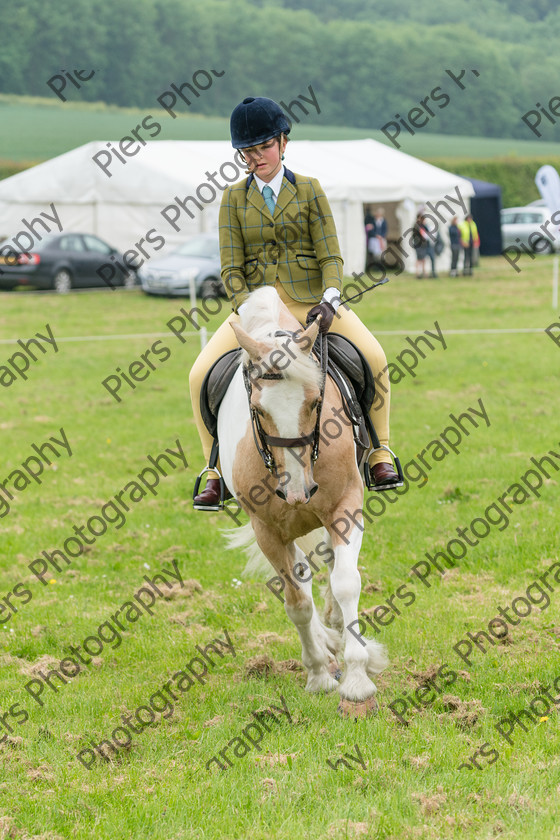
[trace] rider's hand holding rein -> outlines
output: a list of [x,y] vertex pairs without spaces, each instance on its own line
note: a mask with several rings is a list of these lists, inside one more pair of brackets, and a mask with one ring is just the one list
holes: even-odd
[[331,325],[335,315],[335,308],[327,301],[323,300],[311,309],[307,314],[306,324],[308,324],[318,318],[320,319],[319,324],[319,330],[321,334],[326,334],[328,331]]

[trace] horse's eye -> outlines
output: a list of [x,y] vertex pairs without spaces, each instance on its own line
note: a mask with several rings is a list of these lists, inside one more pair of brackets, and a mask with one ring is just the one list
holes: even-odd
[[318,406],[320,402],[320,398],[318,398],[314,400],[311,405],[310,408],[311,411],[315,410]]

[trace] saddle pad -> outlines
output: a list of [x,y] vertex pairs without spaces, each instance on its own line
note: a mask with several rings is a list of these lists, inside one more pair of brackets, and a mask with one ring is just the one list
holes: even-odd
[[217,416],[219,407],[240,362],[241,348],[237,348],[220,356],[207,373],[202,385],[200,397],[200,409],[205,426],[213,437],[217,439]]

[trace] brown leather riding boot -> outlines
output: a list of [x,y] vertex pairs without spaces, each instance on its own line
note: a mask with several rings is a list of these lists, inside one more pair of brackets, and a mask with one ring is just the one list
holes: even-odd
[[390,490],[402,485],[398,475],[391,464],[385,463],[380,463],[372,466],[370,469],[374,479],[374,484],[371,489],[378,491]]
[[[220,483],[219,479],[214,479],[208,478],[205,489],[194,497],[193,504],[194,509],[199,510],[216,511],[221,510],[221,500]],[[224,500],[233,498],[226,486]]]

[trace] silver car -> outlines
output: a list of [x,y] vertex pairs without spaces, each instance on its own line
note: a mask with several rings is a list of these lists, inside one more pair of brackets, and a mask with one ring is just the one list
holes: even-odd
[[222,297],[227,297],[220,276],[220,259],[218,239],[216,235],[202,234],[188,241],[178,249],[158,259],[153,259],[139,269],[138,276],[143,291],[149,295],[186,296],[190,295],[190,283],[194,278],[197,297],[204,299]]
[[503,244],[503,248],[526,246],[536,253],[550,254],[553,250],[560,250],[560,211],[551,214],[546,206],[530,205],[532,206],[508,208],[501,210],[501,225]]

